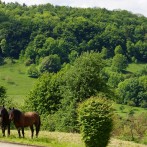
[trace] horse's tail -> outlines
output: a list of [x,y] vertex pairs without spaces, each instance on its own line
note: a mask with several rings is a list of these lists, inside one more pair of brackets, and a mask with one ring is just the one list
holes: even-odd
[[38,133],[40,130],[41,122],[40,115],[39,117],[39,121],[38,128]]
[[36,130],[36,137],[38,137],[38,134],[40,130],[41,122],[40,116],[39,115],[38,125],[37,123]]

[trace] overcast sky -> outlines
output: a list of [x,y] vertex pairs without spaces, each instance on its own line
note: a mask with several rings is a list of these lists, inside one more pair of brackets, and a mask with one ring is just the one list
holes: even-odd
[[25,3],[26,5],[43,4],[50,3],[54,5],[64,6],[81,7],[96,7],[105,8],[109,10],[118,9],[127,10],[132,12],[136,14],[141,14],[147,17],[147,0],[0,0],[7,3],[8,2],[16,2],[16,1],[21,4]]

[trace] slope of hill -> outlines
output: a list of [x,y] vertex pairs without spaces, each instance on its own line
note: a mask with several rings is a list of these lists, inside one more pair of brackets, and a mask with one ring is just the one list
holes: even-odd
[[0,67],[0,81],[1,85],[5,87],[6,88],[8,97],[11,97],[13,100],[22,103],[24,99],[29,91],[31,90],[33,85],[36,80],[36,79],[28,77],[27,72],[27,67],[24,66],[24,64],[14,63],[16,64],[8,64],[1,66]]

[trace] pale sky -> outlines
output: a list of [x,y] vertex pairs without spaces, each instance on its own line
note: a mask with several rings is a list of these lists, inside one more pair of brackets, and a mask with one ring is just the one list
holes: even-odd
[[17,2],[21,4],[25,3],[26,5],[43,4],[49,3],[54,5],[63,6],[80,7],[85,7],[83,8],[92,7],[96,7],[105,8],[109,10],[119,9],[126,10],[127,10],[133,13],[137,14],[141,14],[147,17],[147,0],[0,0],[3,2],[5,1],[6,3],[11,2]]

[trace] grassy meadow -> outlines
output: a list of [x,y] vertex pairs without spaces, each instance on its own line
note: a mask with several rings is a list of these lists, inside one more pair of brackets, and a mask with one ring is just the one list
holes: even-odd
[[12,98],[12,100],[19,102],[17,103],[22,103],[25,97],[30,90],[33,86],[33,85],[36,80],[36,79],[28,77],[27,72],[27,67],[23,65],[25,64],[16,63],[14,64],[6,64],[2,66],[0,66],[0,85],[6,87],[7,92],[7,96],[11,98]]
[[[9,137],[2,137],[1,131],[0,134],[0,141],[18,143],[30,145],[40,146],[45,147],[85,147],[83,141],[82,142],[80,134],[72,133],[53,132],[41,131],[38,138],[31,139],[30,137],[30,133],[32,133],[28,130],[25,130],[25,138],[18,138],[18,135],[16,131],[14,130],[11,131],[11,136]],[[117,140],[119,139],[114,139],[112,138],[109,143],[108,146],[109,147],[145,147],[146,145],[139,144],[127,141]]]
[[129,64],[126,70],[130,72],[136,73],[143,68],[146,64],[138,63],[139,64],[132,63],[130,64]]
[[135,117],[136,116],[143,114],[141,113],[147,112],[147,109],[143,108],[136,107],[124,105],[114,103],[113,106],[113,107],[115,114],[117,114],[121,116],[123,118],[127,118],[130,113],[133,113]]

